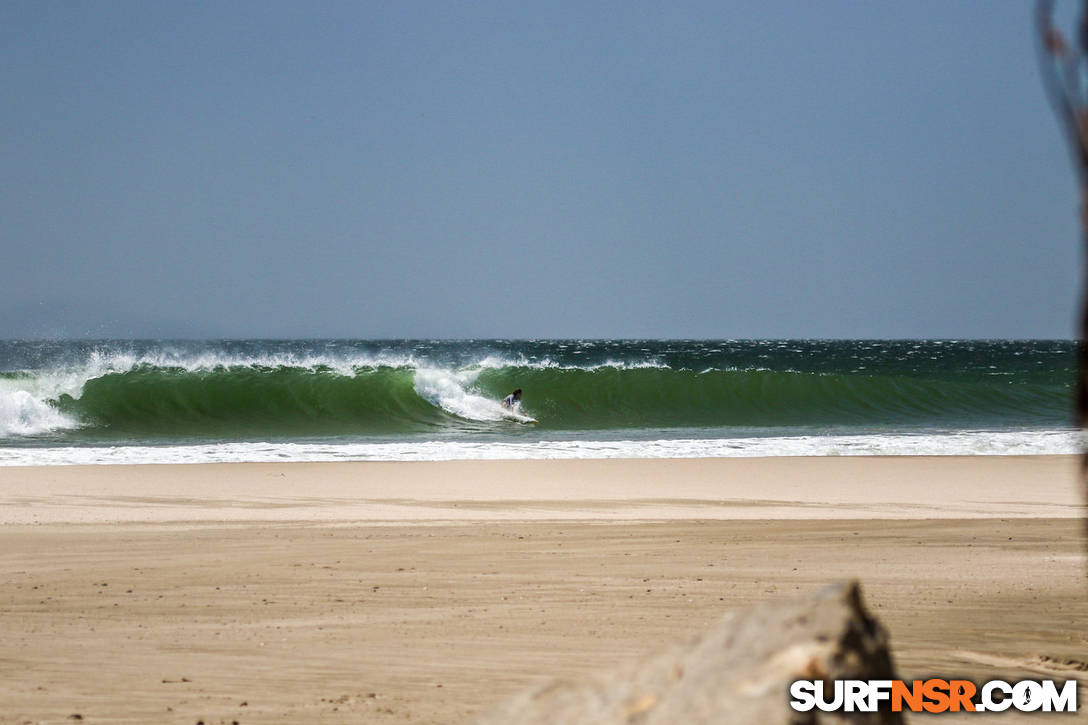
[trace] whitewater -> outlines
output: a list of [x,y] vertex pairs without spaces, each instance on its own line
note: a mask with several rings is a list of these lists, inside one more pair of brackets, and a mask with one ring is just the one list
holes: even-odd
[[[845,455],[995,455],[1073,453],[1082,445],[1071,416],[1075,366],[1074,343],[1069,341],[539,340],[469,340],[103,341],[0,341],[0,465],[270,461],[512,459]],[[498,402],[515,387],[524,388],[523,410],[511,416]]]

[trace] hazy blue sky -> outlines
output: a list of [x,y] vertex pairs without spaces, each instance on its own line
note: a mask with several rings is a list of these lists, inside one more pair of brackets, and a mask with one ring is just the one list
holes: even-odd
[[0,337],[1071,337],[1080,261],[1073,174],[1037,77],[1028,3],[1022,2],[479,2],[7,2],[0,10]]

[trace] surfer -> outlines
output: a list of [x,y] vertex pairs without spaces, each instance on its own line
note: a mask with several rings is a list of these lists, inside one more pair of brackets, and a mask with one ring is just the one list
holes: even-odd
[[501,406],[505,409],[514,409],[515,407],[520,405],[522,394],[522,389],[518,388],[504,398],[501,402]]

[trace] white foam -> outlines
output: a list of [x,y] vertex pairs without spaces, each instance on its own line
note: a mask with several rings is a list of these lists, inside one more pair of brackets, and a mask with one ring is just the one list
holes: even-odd
[[0,437],[23,436],[35,435],[57,430],[77,427],[78,423],[26,390],[14,389],[7,385],[0,385]]
[[479,373],[471,370],[452,371],[439,368],[419,368],[414,373],[414,388],[421,397],[448,412],[461,418],[480,421],[497,421],[504,417],[502,407],[498,401],[470,392],[469,388]]
[[246,462],[399,461],[643,458],[707,458],[730,457],[955,455],[1047,455],[1080,453],[1086,441],[1079,431],[1043,430],[1039,431],[963,431],[943,434],[907,435],[842,435],[753,438],[539,441],[418,441],[398,443],[297,443],[240,442],[189,446],[50,447],[0,447],[0,466]]

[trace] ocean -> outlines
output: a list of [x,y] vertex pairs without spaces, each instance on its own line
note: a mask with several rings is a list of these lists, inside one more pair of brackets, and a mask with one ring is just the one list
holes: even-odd
[[[1080,450],[1081,437],[1073,425],[1076,344],[1070,341],[950,340],[334,340],[104,341],[0,341],[0,465],[270,461],[391,460],[844,455],[983,455],[1072,453]],[[524,389],[521,410],[510,415],[498,402],[516,387]]]

